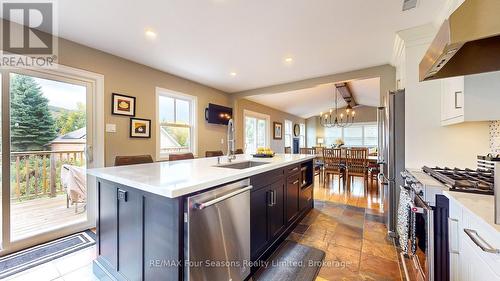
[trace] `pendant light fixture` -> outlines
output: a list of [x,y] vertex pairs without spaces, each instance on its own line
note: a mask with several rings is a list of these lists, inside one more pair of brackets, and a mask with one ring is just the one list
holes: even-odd
[[320,112],[320,122],[321,126],[329,128],[336,127],[342,128],[347,127],[353,124],[354,120],[355,112],[352,108],[349,101],[351,100],[347,101],[347,106],[344,113],[340,113],[339,115],[337,86],[335,89],[335,108],[331,108],[327,113]]

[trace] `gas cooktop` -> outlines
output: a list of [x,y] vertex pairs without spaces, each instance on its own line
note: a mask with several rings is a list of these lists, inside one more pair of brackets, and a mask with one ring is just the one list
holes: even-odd
[[447,185],[451,191],[469,192],[474,193],[493,195],[494,193],[494,177],[493,170],[485,169],[478,169],[474,170],[470,169],[462,169],[454,168],[452,169],[447,167],[443,168],[437,167],[431,168],[424,165],[423,169],[426,173]]

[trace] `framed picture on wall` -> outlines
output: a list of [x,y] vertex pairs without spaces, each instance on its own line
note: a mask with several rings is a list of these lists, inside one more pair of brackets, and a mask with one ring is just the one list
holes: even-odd
[[150,138],[151,136],[151,120],[149,119],[134,118],[130,118],[130,137],[135,138]]
[[136,100],[136,98],[131,96],[122,95],[122,94],[113,93],[112,96],[112,114],[116,115],[135,116]]
[[273,134],[273,139],[282,139],[282,123],[278,122],[273,122],[273,129],[274,127]]

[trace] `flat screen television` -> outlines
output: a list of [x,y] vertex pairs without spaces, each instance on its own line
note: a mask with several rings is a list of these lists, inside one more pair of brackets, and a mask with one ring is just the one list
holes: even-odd
[[227,125],[230,118],[231,120],[232,116],[232,108],[227,107],[215,104],[213,104],[209,103],[207,108],[205,110],[205,119],[206,119],[208,123],[214,124],[218,124]]

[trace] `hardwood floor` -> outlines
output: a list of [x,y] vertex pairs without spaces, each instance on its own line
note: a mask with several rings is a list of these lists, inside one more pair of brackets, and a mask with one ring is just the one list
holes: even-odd
[[338,184],[338,177],[325,184],[315,181],[315,207],[307,217],[297,226],[288,239],[326,251],[326,257],[316,281],[351,280],[403,280],[399,267],[396,249],[393,242],[386,237],[387,230],[383,223],[383,219],[381,211],[379,198],[376,188],[365,190],[363,178],[355,178],[350,188],[344,188]]

